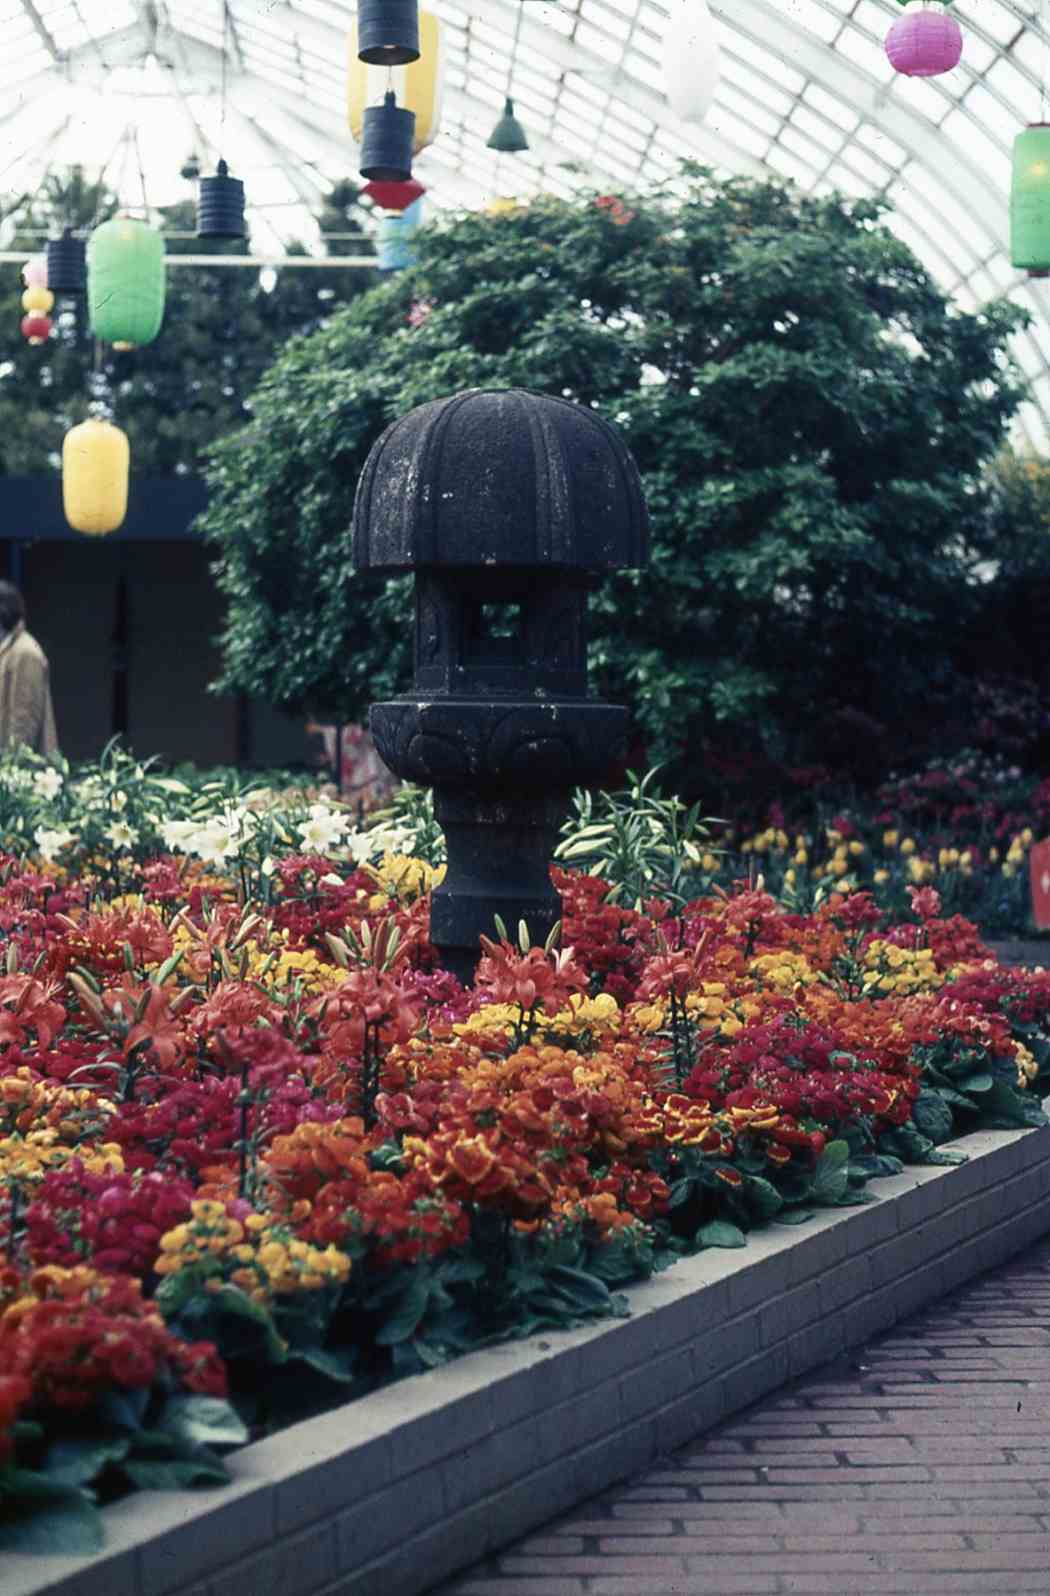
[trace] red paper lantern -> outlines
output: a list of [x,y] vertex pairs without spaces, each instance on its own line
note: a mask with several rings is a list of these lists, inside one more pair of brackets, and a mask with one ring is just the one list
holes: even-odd
[[43,343],[49,338],[53,325],[52,319],[48,315],[40,313],[30,313],[23,318],[21,324],[21,330],[24,336],[30,344],[37,345]]
[[414,178],[403,181],[372,181],[364,185],[362,192],[374,201],[377,206],[387,211],[402,212],[425,194],[425,187]]
[[959,63],[963,48],[963,35],[958,22],[946,12],[909,5],[907,12],[892,25],[885,41],[885,51],[894,69],[901,74],[916,77],[930,77],[951,71]]
[[1034,925],[1042,929],[1050,928],[1050,840],[1043,840],[1033,846],[1029,854],[1029,862]]

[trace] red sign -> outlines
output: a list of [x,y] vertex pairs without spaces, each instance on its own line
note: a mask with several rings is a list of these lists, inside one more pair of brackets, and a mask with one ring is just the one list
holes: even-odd
[[1032,846],[1029,857],[1033,915],[1035,925],[1040,928],[1050,928],[1050,838]]

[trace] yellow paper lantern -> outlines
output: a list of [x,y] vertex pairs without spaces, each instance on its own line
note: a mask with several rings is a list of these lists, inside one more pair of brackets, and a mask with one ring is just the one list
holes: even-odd
[[118,529],[125,519],[128,500],[130,453],[128,438],[120,428],[104,420],[90,419],[73,428],[66,434],[63,445],[63,499],[66,518],[72,529],[88,535],[105,535]]
[[28,313],[49,314],[54,305],[54,294],[45,287],[33,286],[26,289],[22,296],[22,307]]
[[351,28],[349,43],[348,107],[350,128],[356,143],[361,143],[365,108],[382,104],[387,89],[393,89],[398,107],[414,112],[416,117],[413,153],[417,154],[434,140],[439,132],[444,74],[443,28],[439,18],[432,13],[420,10],[419,17],[420,57],[415,62],[390,68],[358,60],[356,26]]

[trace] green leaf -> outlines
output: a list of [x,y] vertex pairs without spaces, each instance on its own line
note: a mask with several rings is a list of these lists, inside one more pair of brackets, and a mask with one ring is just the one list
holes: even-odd
[[[995,1083],[992,1075],[986,1072],[978,1072],[958,1081],[957,1086],[960,1092],[982,1094],[992,1090]],[[954,1094],[950,1094],[942,1088],[941,1093],[950,1102],[954,1100]]]
[[747,1238],[744,1232],[735,1225],[723,1220],[714,1220],[700,1227],[697,1233],[697,1240],[705,1247],[735,1248],[745,1246]]
[[745,1194],[749,1207],[762,1220],[770,1219],[781,1211],[784,1205],[784,1200],[781,1195],[769,1181],[760,1176],[747,1177]]
[[174,1396],[167,1402],[158,1422],[159,1428],[170,1433],[182,1441],[209,1446],[233,1446],[245,1444],[249,1438],[248,1430],[231,1404],[222,1398],[191,1394]]
[[430,1291],[430,1280],[424,1275],[411,1281],[396,1310],[384,1323],[375,1335],[376,1344],[383,1346],[394,1346],[410,1340],[414,1335],[426,1312]]
[[611,1298],[607,1287],[604,1282],[586,1271],[562,1265],[555,1265],[546,1272],[546,1280],[571,1298],[573,1302],[588,1310],[608,1308]]
[[317,1346],[296,1347],[289,1357],[289,1363],[301,1362],[330,1379],[341,1384],[351,1384],[356,1377],[357,1351],[353,1348],[336,1348],[328,1349]]
[[87,1435],[62,1438],[56,1441],[48,1448],[43,1467],[49,1479],[70,1486],[89,1485],[111,1463],[125,1458],[131,1447],[131,1440],[126,1436]]
[[98,1551],[103,1543],[102,1520],[97,1508],[86,1492],[77,1488],[49,1480],[31,1470],[5,1469],[0,1474],[0,1552],[27,1554],[82,1556]]
[[828,1143],[813,1173],[810,1189],[813,1199],[827,1205],[833,1205],[846,1195],[849,1184],[849,1166],[850,1150],[848,1144],[842,1139]]
[[155,1490],[180,1490],[197,1486],[227,1484],[230,1476],[220,1459],[201,1456],[158,1460],[131,1458],[122,1463],[122,1470],[131,1483],[140,1489]]
[[[950,1107],[945,1103],[938,1090],[923,1087],[912,1108],[912,1119],[917,1131],[935,1145],[951,1139],[954,1122]],[[993,1085],[989,1079],[989,1088]]]

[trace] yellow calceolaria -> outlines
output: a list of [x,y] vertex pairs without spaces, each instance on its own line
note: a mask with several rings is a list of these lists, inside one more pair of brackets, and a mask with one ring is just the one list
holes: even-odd
[[1023,1043],[1015,1041],[1015,1060],[1017,1067],[1017,1084],[1020,1089],[1026,1089],[1039,1073],[1039,1065],[1030,1051]]
[[859,857],[866,851],[866,847],[864,843],[858,839],[854,839],[849,844],[849,852],[855,857]]
[[902,840],[900,844],[900,852],[904,855],[911,855],[915,853],[916,849],[916,844],[912,838],[908,837]]
[[903,996],[918,992],[933,991],[944,984],[945,976],[937,969],[933,952],[930,948],[908,949],[877,938],[872,940],[865,951],[863,989],[866,996],[896,995]]
[[920,885],[933,879],[936,873],[936,868],[932,861],[926,860],[914,856],[908,859],[908,874],[912,882]]
[[941,847],[938,853],[938,866],[943,871],[956,867],[960,859],[959,849]]
[[403,855],[385,853],[378,867],[367,865],[363,867],[382,890],[381,894],[375,894],[369,901],[369,907],[375,909],[384,908],[390,899],[406,904],[431,891],[445,879],[446,865],[434,867],[424,860]]
[[192,1202],[190,1219],[174,1227],[161,1238],[156,1271],[163,1275],[201,1266],[213,1291],[226,1279],[256,1300],[343,1283],[351,1271],[351,1258],[332,1245],[322,1249],[303,1241],[262,1214],[248,1214],[242,1222],[230,1216],[222,1203],[210,1199]]
[[[585,1030],[618,1029],[621,1022],[621,1012],[617,1001],[611,994],[601,993],[594,997],[575,995],[570,999],[569,1006],[552,1016],[541,1016],[541,1028],[568,1034],[580,1033]],[[517,1005],[496,1003],[486,1005],[452,1028],[461,1037],[496,1031],[510,1034],[521,1019]]]
[[748,967],[751,976],[765,986],[784,993],[792,991],[798,986],[808,986],[816,982],[819,978],[804,956],[784,949],[773,953],[760,955],[752,959]]
[[50,1171],[64,1168],[74,1157],[80,1161],[87,1172],[94,1174],[123,1173],[124,1165],[121,1150],[117,1144],[108,1144],[70,1146],[62,1143],[58,1129],[47,1128],[22,1135],[18,1133],[0,1138],[0,1180],[39,1181]]
[[873,875],[873,880],[876,885],[881,885],[888,881],[891,873],[885,869],[877,869]]
[[888,829],[883,832],[882,839],[882,844],[885,849],[891,851],[897,848],[899,837],[899,832],[895,829]]
[[793,857],[793,864],[797,867],[803,867],[808,863],[809,857],[807,848],[803,845],[799,845]]
[[[684,999],[684,1005],[687,1015],[704,1030],[718,1029],[724,1034],[735,1034],[742,1026],[727,1001],[727,987],[723,982],[702,982],[698,990],[687,993]],[[632,1004],[628,1011],[631,1024],[637,1029],[648,1034],[659,1032],[669,1024],[668,1008],[663,1000]]]
[[304,993],[324,992],[339,985],[346,979],[345,972],[337,965],[323,959],[312,949],[295,950],[284,947],[276,952],[254,958],[249,967],[250,977],[269,988],[278,990],[293,986],[299,982]]
[[[246,1288],[253,1297],[262,1294],[283,1295],[343,1284],[351,1272],[351,1259],[332,1244],[322,1249],[303,1241],[287,1230],[274,1228],[262,1231],[254,1265],[258,1278],[254,1285]],[[234,1278],[234,1283],[241,1284],[238,1271]]]

